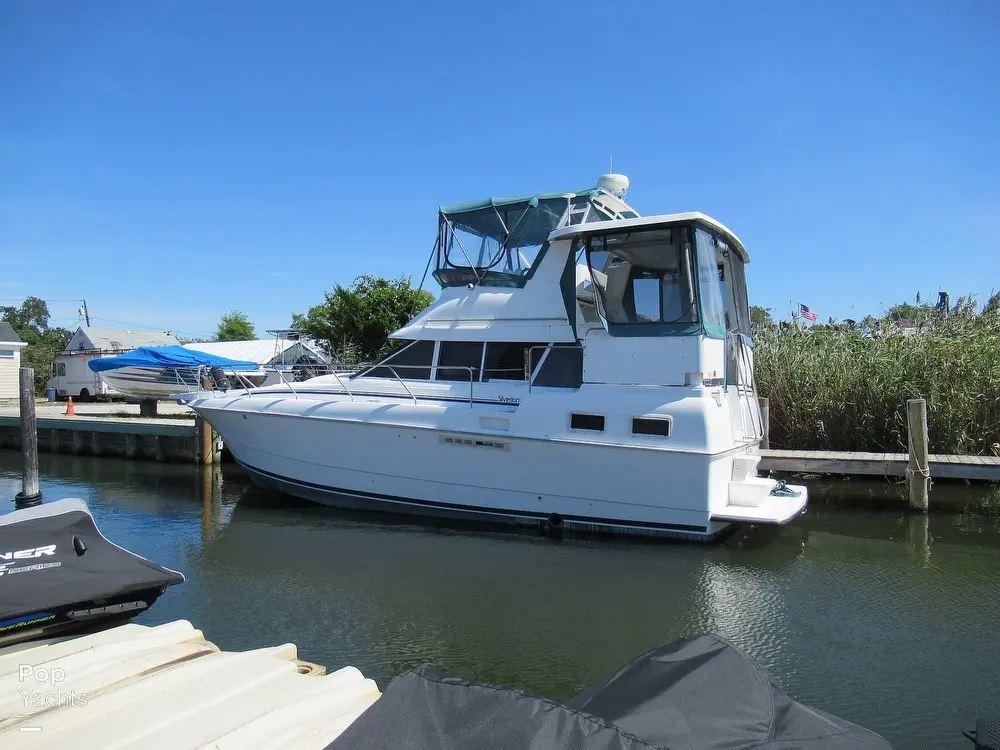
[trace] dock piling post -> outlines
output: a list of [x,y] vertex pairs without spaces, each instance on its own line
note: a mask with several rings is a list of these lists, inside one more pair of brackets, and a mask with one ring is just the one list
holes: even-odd
[[769,399],[766,397],[759,397],[759,403],[761,416],[762,436],[760,448],[765,449],[769,449]]
[[153,418],[157,417],[157,399],[140,399],[140,418]]
[[22,491],[15,495],[15,507],[19,509],[35,506],[42,503],[42,495],[39,484],[37,426],[35,412],[34,369],[22,367],[20,371],[19,389],[21,433],[22,473]]
[[196,417],[196,462],[204,464],[209,464],[213,463],[214,454],[213,427],[201,417]]
[[924,512],[928,511],[929,470],[927,411],[925,399],[908,399],[907,404],[907,421],[909,456],[907,470],[909,504],[911,509]]

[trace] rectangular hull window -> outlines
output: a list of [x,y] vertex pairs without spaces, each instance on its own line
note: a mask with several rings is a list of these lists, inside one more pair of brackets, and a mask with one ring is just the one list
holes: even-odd
[[571,413],[571,429],[594,431],[600,432],[604,430],[605,424],[605,417],[602,415],[598,415],[578,413]]
[[632,418],[632,430],[633,434],[650,436],[663,437],[669,436],[670,428],[670,421],[667,419],[643,418]]

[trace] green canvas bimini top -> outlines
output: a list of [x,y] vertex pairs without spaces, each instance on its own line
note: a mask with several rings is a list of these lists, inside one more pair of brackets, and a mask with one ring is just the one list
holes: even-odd
[[503,243],[509,233],[516,236],[516,244],[521,246],[540,245],[557,225],[565,210],[567,197],[575,199],[596,197],[599,193],[597,187],[584,190],[513,197],[492,197],[477,201],[440,207],[439,214],[456,228],[480,237],[489,237]]

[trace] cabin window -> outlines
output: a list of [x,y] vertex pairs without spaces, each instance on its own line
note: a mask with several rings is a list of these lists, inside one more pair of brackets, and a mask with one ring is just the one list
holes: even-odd
[[545,343],[535,343],[514,342],[510,343],[487,343],[486,348],[486,356],[483,377],[483,381],[496,380],[514,380],[524,382],[527,378],[527,361],[528,352],[534,347],[544,347]]
[[696,228],[695,233],[696,237],[699,298],[703,323],[706,335],[717,338],[725,338],[727,329],[725,320],[726,302],[722,294],[722,288],[719,271],[719,254],[723,252],[728,255],[728,248],[713,235],[701,228]]
[[632,434],[639,435],[665,437],[669,436],[670,428],[670,420],[665,418],[632,418]]
[[430,379],[431,367],[433,359],[435,341],[413,341],[381,361],[378,365],[392,365],[393,369],[382,366],[377,366],[352,376],[354,378],[363,376],[374,377],[410,379]]
[[603,431],[605,427],[605,417],[602,415],[579,413],[571,413],[571,429],[593,431]]
[[696,276],[698,272],[691,240],[691,229],[687,226],[674,226],[664,228],[625,230],[587,237],[584,241],[588,266],[595,285],[597,314],[613,334],[619,331],[638,335],[698,332],[691,327],[699,324]]
[[550,387],[578,388],[582,385],[583,377],[583,349],[578,345],[561,345],[557,344],[547,348],[534,350],[531,355],[531,362],[534,375],[531,381],[533,386]]
[[62,377],[66,376],[66,363],[57,363],[57,375]]
[[484,342],[441,342],[436,370],[436,379],[441,380],[470,382],[470,372],[468,368],[472,369],[471,379],[475,381],[479,380],[482,363]]

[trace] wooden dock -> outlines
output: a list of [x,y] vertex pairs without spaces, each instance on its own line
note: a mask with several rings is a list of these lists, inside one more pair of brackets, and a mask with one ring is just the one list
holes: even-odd
[[[45,452],[114,457],[173,462],[215,463],[221,460],[222,441],[210,426],[198,419],[112,418],[57,416],[36,418],[38,450]],[[20,450],[21,446],[21,421],[19,416],[0,415],[0,448]]]
[[[762,471],[858,476],[905,477],[909,456],[905,453],[881,453],[760,449],[762,458],[759,467]],[[974,480],[1000,482],[1000,458],[991,456],[951,455],[931,455],[927,459],[931,479]]]

